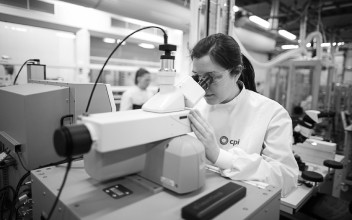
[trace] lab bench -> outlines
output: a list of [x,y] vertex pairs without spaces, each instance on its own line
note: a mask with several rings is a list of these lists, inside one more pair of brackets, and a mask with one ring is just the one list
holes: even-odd
[[[100,219],[104,220],[113,219],[151,219],[155,220],[160,219],[164,220],[181,219],[181,209],[185,206],[218,188],[231,181],[211,171],[206,170],[206,184],[200,189],[190,193],[180,195],[163,188],[160,192],[152,192],[152,190],[147,190],[127,177],[105,182],[99,182],[91,178],[85,171],[84,166],[84,162],[81,160],[73,163],[58,203],[53,214],[52,219]],[[234,181],[234,182],[247,188],[246,196],[230,207],[215,217],[215,219],[252,219],[256,220],[269,219],[273,220],[279,219],[281,190],[277,188],[270,186],[264,189],[247,184],[243,182]],[[53,204],[63,179],[66,168],[66,165],[61,165],[31,171],[31,175],[33,180],[32,191],[34,204],[33,209],[33,219],[39,219],[43,215],[47,215]],[[123,185],[134,193],[119,199],[115,199],[105,193],[104,189],[118,184]]]

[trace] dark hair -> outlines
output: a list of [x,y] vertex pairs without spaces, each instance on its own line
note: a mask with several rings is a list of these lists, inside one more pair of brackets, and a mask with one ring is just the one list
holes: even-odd
[[135,81],[134,79],[135,84],[138,84],[138,79],[137,78],[146,74],[149,74],[149,71],[145,70],[147,69],[141,68],[137,70],[135,76]]
[[[214,62],[226,69],[231,70],[230,74],[233,75],[241,74],[239,78],[244,84],[247,89],[257,92],[256,90],[255,77],[255,73],[253,67],[248,59],[242,54],[239,46],[237,42],[230,36],[221,33],[217,33],[209,36],[200,40],[194,47],[191,51],[191,59],[197,59],[201,58],[206,55],[209,55],[210,59]],[[243,67],[243,70],[237,68],[239,65]]]

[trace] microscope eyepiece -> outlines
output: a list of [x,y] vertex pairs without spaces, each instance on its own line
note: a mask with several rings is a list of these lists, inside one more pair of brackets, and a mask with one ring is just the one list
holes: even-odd
[[213,81],[213,78],[211,76],[207,76],[203,78],[200,78],[199,75],[192,75],[192,77],[204,90],[208,89],[210,85]]

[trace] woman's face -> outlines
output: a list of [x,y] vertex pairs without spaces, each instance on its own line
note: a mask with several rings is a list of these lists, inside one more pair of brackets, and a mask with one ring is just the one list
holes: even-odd
[[211,105],[222,103],[226,103],[230,101],[238,95],[239,89],[237,83],[236,84],[239,75],[235,76],[231,76],[230,73],[231,70],[227,70],[213,62],[208,55],[193,60],[193,69],[192,71],[194,75],[198,75],[201,79],[202,78],[209,76],[212,78],[212,82],[206,90],[205,98],[206,102]]
[[149,86],[151,79],[150,73],[147,73],[143,75],[138,77],[137,80],[138,80],[138,84],[137,84],[141,89],[145,89]]

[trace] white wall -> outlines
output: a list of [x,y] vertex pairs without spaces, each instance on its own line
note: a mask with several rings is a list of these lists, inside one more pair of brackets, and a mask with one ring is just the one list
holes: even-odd
[[[5,18],[10,20],[14,23],[19,23],[18,27],[24,27],[19,24],[26,24],[33,23],[33,25],[48,28],[47,30],[38,28],[34,28],[30,30],[29,26],[26,26],[27,32],[19,34],[16,32],[4,35],[1,32],[1,39],[0,52],[12,58],[11,62],[15,62],[17,66],[21,65],[26,59],[36,56],[42,60],[42,63],[52,66],[59,63],[60,66],[68,66],[71,70],[61,70],[60,73],[65,80],[69,80],[77,78],[72,74],[72,68],[81,68],[86,76],[87,72],[86,68],[87,66],[86,61],[90,54],[82,55],[84,52],[89,53],[90,50],[84,50],[80,42],[82,38],[77,35],[79,40],[71,39],[61,39],[56,36],[53,29],[70,30],[79,33],[82,29],[93,36],[96,35],[120,38],[125,37],[135,31],[125,28],[111,27],[111,19],[114,18],[125,20],[129,22],[135,22],[142,27],[152,25],[164,28],[169,34],[169,43],[177,45],[176,59],[175,66],[177,70],[183,73],[183,63],[182,59],[183,55],[182,45],[183,41],[183,32],[179,30],[173,29],[150,23],[122,17],[118,15],[111,14],[93,9],[58,1],[46,1],[55,4],[55,14],[51,14],[42,12],[23,9],[0,4],[0,13],[11,16]],[[146,31],[141,31],[130,37],[130,40],[148,42],[158,45],[163,43],[163,37],[151,34]],[[58,74],[48,70],[52,75],[48,77],[56,77]],[[15,42],[10,44],[6,49],[4,45],[8,45],[8,41]],[[85,34],[83,39],[88,39]],[[24,82],[20,77],[19,82]],[[84,40],[84,44],[86,45],[86,40]],[[80,58],[84,55],[84,59]],[[6,41],[1,40],[6,38]]]
[[[257,91],[261,94],[265,94],[264,90],[267,85],[266,82],[267,84],[266,80],[268,72],[268,68],[259,67],[252,62],[253,67],[255,71],[255,81],[257,85]],[[260,62],[264,63],[268,61],[268,56],[266,53],[262,53],[253,51],[247,49],[247,50],[253,58]]]
[[[71,33],[40,28],[4,22],[0,22],[0,34],[1,38],[0,43],[0,57],[10,57],[6,62],[15,66],[14,75],[16,75],[20,67],[26,60],[33,58],[40,59],[41,63],[47,65],[47,77],[52,78],[62,77],[66,80],[71,81],[74,79],[74,73],[76,68],[75,49],[75,36]],[[26,74],[26,68],[23,68],[17,81],[19,83],[24,83],[27,81]],[[0,67],[0,76],[4,75],[4,69]],[[2,59],[1,63],[5,63],[4,59]]]

